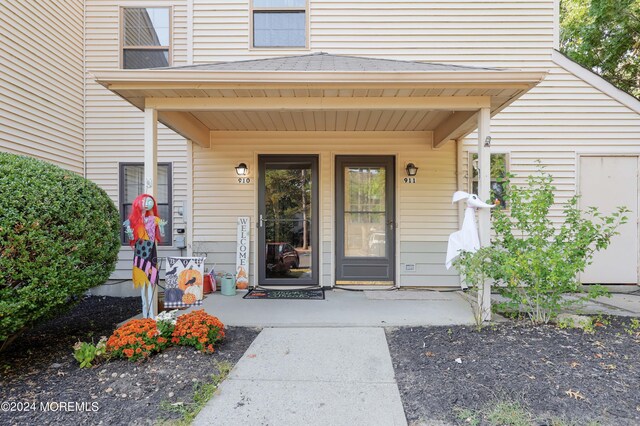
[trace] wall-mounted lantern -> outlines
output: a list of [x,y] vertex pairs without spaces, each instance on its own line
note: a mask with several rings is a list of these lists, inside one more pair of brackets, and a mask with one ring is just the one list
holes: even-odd
[[406,169],[407,176],[412,177],[416,176],[418,171],[418,167],[415,166],[414,163],[408,163],[406,166],[405,171]]
[[247,167],[246,163],[240,163],[239,165],[235,167],[236,173],[239,176],[246,176],[248,173],[248,165]]

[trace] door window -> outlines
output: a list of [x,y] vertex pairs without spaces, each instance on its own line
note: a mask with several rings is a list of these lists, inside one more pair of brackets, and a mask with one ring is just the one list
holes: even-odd
[[382,167],[345,167],[345,197],[344,220],[345,227],[344,244],[345,257],[384,257],[386,250],[386,198],[385,194],[386,176],[386,170]]
[[260,265],[262,278],[272,284],[287,284],[306,283],[314,281],[317,274],[316,253],[317,245],[315,229],[316,193],[313,161],[304,161],[300,158],[283,159],[280,157],[271,159],[265,158],[261,166],[261,188],[260,225],[261,239],[264,245],[264,259]]

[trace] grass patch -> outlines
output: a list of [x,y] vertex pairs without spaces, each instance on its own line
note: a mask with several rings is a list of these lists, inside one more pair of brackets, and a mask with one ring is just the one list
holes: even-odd
[[[483,408],[475,410],[456,406],[453,410],[458,425],[473,426],[485,425],[490,426],[537,426],[540,422],[536,418],[531,411],[526,408],[523,404],[514,400],[507,399],[503,400],[495,400],[483,406]],[[601,426],[600,422],[594,421],[587,423],[579,423],[569,420],[555,417],[550,419],[545,420],[542,424],[547,424],[553,426]]]
[[492,425],[499,426],[530,426],[532,423],[532,416],[529,411],[518,402],[512,401],[498,401],[487,409],[485,416],[486,420]]
[[454,407],[454,411],[456,419],[462,424],[467,425],[474,426],[478,426],[480,423],[480,417],[479,413],[469,409],[458,407]]
[[173,420],[165,419],[159,423],[165,425],[185,426],[191,424],[197,415],[213,396],[218,386],[228,375],[232,368],[232,364],[226,361],[215,363],[218,373],[211,376],[212,381],[205,383],[197,383],[194,387],[193,402],[189,403],[182,402],[174,403],[167,401],[162,401],[160,405],[160,409],[167,412],[179,413],[181,419]]

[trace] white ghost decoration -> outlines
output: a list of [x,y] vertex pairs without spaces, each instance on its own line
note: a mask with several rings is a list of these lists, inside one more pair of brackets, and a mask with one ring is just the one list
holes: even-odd
[[475,252],[480,248],[480,244],[475,215],[475,210],[481,208],[491,208],[496,207],[480,200],[476,194],[470,194],[463,191],[458,191],[454,193],[452,203],[467,199],[467,207],[465,211],[464,220],[461,229],[453,233],[449,236],[446,260],[446,268],[450,269],[453,260],[458,256],[460,251]]

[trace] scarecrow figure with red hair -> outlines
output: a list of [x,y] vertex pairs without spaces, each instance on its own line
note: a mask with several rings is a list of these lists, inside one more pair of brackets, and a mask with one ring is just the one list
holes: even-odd
[[129,218],[124,223],[125,229],[131,245],[134,249],[133,268],[132,280],[135,288],[141,287],[141,293],[143,313],[143,318],[151,318],[153,314],[152,309],[153,293],[159,277],[156,243],[161,241],[160,236],[164,237],[164,228],[166,221],[159,219],[156,201],[150,194],[141,194],[134,200]]

